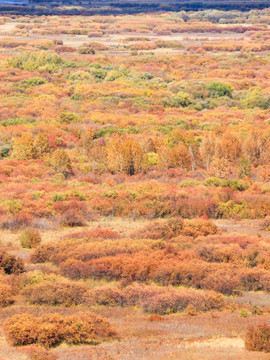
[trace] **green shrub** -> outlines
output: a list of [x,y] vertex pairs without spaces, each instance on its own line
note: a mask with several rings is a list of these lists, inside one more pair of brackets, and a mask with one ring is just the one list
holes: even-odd
[[228,83],[216,81],[212,82],[211,82],[207,85],[207,89],[209,92],[209,96],[210,96],[214,98],[221,97],[225,96],[232,97],[232,95],[234,88]]
[[189,94],[185,92],[181,91],[176,94],[178,95],[173,96],[168,100],[164,100],[164,106],[169,107],[186,107],[191,104],[191,98]]
[[11,145],[7,145],[9,144],[5,145],[4,145],[0,147],[0,157],[3,158],[4,158],[8,156],[12,149]]
[[23,83],[28,86],[30,87],[40,85],[47,83],[47,80],[39,77],[35,77],[25,80],[23,80]]
[[179,184],[180,187],[195,187],[201,184],[200,183],[198,180],[192,179],[185,179],[187,180],[182,180]]
[[216,214],[218,218],[232,218],[236,216],[242,218],[247,218],[248,216],[247,208],[247,204],[245,201],[239,202],[235,202],[231,200],[227,202],[221,202],[218,206]]
[[240,316],[243,317],[247,317],[251,314],[245,309],[241,309],[240,312]]
[[74,113],[69,112],[65,112],[60,114],[60,122],[63,123],[68,124],[75,123],[80,121],[80,119],[79,115]]
[[203,185],[206,186],[214,186],[218,187],[221,186],[222,182],[222,179],[221,179],[217,177],[210,177],[203,181]]
[[241,179],[221,179],[217,177],[210,177],[203,181],[203,185],[206,186],[226,187],[232,188],[233,190],[242,191],[246,190],[249,186],[249,184],[248,182]]
[[64,59],[55,53],[42,50],[44,51],[24,52],[17,55],[11,57],[8,61],[8,65],[12,67],[31,71],[32,70],[37,70],[37,69],[46,71],[51,72],[59,67],[63,66],[65,63]]
[[41,236],[38,230],[30,227],[30,228],[25,229],[22,233],[20,237],[21,246],[24,248],[33,248],[40,244],[41,240]]

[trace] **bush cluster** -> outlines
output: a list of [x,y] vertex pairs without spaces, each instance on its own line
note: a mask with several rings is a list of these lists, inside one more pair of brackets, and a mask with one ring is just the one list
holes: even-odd
[[14,345],[20,346],[32,344],[38,344],[45,347],[49,347],[56,346],[64,342],[68,344],[96,344],[102,341],[107,340],[116,336],[116,333],[105,319],[89,312],[81,312],[68,316],[63,316],[59,314],[48,313],[43,315],[40,317],[36,317],[28,313],[26,313],[15,315],[8,319],[4,326],[7,339]]

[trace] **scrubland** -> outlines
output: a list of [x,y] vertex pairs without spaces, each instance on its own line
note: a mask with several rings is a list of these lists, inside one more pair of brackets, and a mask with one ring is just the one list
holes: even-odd
[[0,358],[40,360],[91,359],[216,359],[268,359],[270,350],[270,169],[269,165],[270,153],[270,10],[242,12],[211,11],[110,16],[1,16],[0,21],[0,282]]

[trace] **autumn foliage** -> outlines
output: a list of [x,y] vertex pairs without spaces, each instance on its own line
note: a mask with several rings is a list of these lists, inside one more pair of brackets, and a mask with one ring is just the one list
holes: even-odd
[[96,344],[100,342],[116,336],[116,332],[111,327],[109,323],[104,319],[89,312],[80,312],[70,316],[62,316],[58,314],[49,313],[37,318],[30,314],[25,313],[11,317],[5,324],[5,330],[8,340],[14,345],[27,345],[36,343],[42,346],[47,347],[55,346],[65,342],[69,344]]
[[256,351],[260,351],[269,353],[270,351],[270,328],[268,324],[264,323],[256,326],[250,327],[246,335],[245,342],[245,346],[247,350]]
[[[128,358],[179,358],[199,358],[204,346],[185,346],[190,341],[200,342],[203,337],[212,342],[216,336],[245,336],[246,350],[269,352],[269,321],[270,264],[269,241],[270,219],[270,56],[270,10],[234,11],[217,10],[168,12],[168,4],[163,2],[160,12],[132,15],[120,14],[113,3],[99,9],[99,15],[93,15],[94,8],[85,8],[83,3],[78,6],[49,6],[54,15],[44,15],[48,9],[40,6],[27,16],[9,12],[13,5],[0,5],[0,180],[0,305],[7,350],[13,345],[14,356],[40,360],[100,358],[105,360],[121,356],[126,345]],[[235,352],[249,359],[253,355],[236,346],[228,356],[237,359]],[[110,345],[90,346],[118,338],[117,331],[124,340]],[[212,346],[208,358],[220,358]],[[127,5],[139,12],[141,2]],[[263,314],[263,323],[257,318]]]

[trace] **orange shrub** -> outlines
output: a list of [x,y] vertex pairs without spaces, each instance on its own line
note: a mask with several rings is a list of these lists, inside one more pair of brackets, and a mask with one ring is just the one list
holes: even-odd
[[89,312],[80,312],[69,316],[63,316],[59,314],[44,314],[40,317],[34,317],[33,315],[25,313],[23,314],[13,316],[7,320],[4,326],[7,338],[12,344],[21,346],[36,343],[46,347],[49,347],[58,345],[64,341],[70,344],[95,344],[116,336],[116,332],[111,327],[107,320]]
[[5,307],[10,305],[14,303],[14,292],[11,286],[10,286],[6,284],[0,284],[0,307]]
[[261,324],[250,327],[246,335],[245,342],[245,346],[247,350],[254,351],[260,351],[269,353],[270,351],[270,327],[268,324],[264,323],[265,324]]

